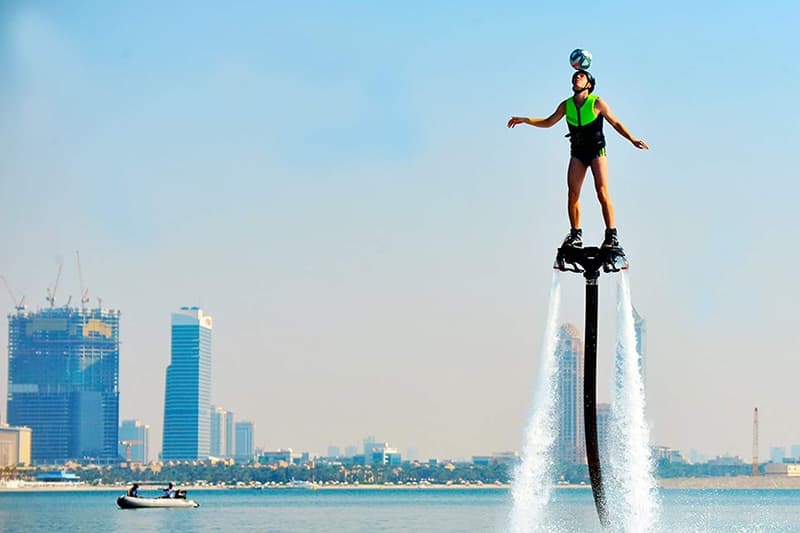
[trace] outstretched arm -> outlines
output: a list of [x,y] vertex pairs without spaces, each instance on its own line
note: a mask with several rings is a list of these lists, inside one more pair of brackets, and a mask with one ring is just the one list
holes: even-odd
[[515,116],[510,118],[507,124],[507,128],[513,128],[519,124],[527,124],[533,126],[544,128],[548,128],[556,124],[565,114],[565,101],[562,101],[554,112],[548,118],[537,118],[519,117]]
[[595,103],[595,108],[616,131],[632,143],[636,147],[640,149],[649,149],[649,147],[643,140],[635,138],[619,120],[614,116],[606,102],[599,98],[598,97]]

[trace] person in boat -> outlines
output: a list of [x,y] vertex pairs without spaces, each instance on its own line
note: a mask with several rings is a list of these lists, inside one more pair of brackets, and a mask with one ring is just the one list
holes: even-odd
[[606,156],[606,143],[602,128],[604,119],[636,148],[645,150],[649,149],[646,142],[633,136],[612,113],[607,103],[596,95],[592,94],[596,84],[594,77],[587,70],[579,70],[572,75],[572,88],[573,96],[561,102],[553,113],[546,118],[511,117],[507,124],[508,129],[520,124],[526,124],[542,128],[550,128],[566,115],[569,131],[571,154],[567,172],[568,190],[568,214],[570,225],[570,232],[563,242],[563,246],[582,247],[582,231],[580,225],[579,196],[588,168],[592,171],[596,193],[601,206],[606,229],[602,247],[620,247],[613,208],[608,189],[608,174]]
[[177,493],[173,482],[169,482],[168,486],[166,488],[162,489],[163,493],[162,497],[165,498],[175,498]]
[[133,484],[129,490],[128,489],[127,495],[131,497],[139,497],[139,484],[135,483],[133,483]]

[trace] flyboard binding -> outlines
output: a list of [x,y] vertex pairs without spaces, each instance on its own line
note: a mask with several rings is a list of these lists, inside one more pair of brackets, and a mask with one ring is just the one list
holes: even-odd
[[562,246],[558,249],[553,268],[562,271],[581,273],[596,271],[600,269],[607,273],[626,270],[630,267],[622,247],[582,247]]

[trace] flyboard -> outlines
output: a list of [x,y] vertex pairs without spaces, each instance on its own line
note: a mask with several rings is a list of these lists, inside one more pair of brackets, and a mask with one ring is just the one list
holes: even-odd
[[586,281],[584,372],[584,423],[587,460],[593,495],[599,519],[604,529],[609,527],[599,454],[596,409],[597,328],[598,320],[598,281],[601,271],[608,273],[628,269],[628,262],[622,247],[590,247],[582,248],[563,246],[558,250],[553,269],[583,274]]

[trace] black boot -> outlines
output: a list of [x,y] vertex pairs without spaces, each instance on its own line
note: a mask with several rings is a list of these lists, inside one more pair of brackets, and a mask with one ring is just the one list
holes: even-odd
[[568,235],[564,240],[562,246],[565,246],[577,248],[582,248],[582,230],[573,228]]
[[609,229],[608,227],[605,231],[605,237],[603,242],[601,246],[604,248],[619,248],[620,244],[617,235],[617,228]]

